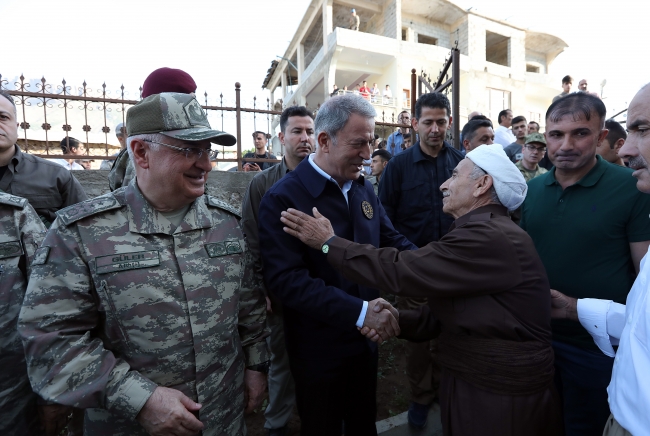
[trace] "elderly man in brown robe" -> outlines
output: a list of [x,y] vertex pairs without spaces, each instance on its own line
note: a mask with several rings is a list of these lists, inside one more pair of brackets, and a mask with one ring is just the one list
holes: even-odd
[[[455,169],[451,178],[440,187],[444,196],[443,211],[456,219],[448,235],[417,250],[400,252],[394,249],[357,244],[336,236],[327,219],[314,210],[315,217],[290,209],[281,215],[286,232],[299,238],[309,246],[327,253],[327,260],[349,280],[387,292],[410,297],[428,297],[430,304],[417,311],[399,311],[400,337],[412,340],[427,340],[439,336],[439,355],[443,370],[439,394],[444,435],[449,436],[555,436],[564,434],[558,398],[553,382],[554,370],[551,343],[549,283],[543,266],[530,237],[509,218],[508,211],[518,208],[526,196],[527,187],[520,172],[509,160],[499,144],[476,147]],[[361,331],[375,341],[387,340],[388,332]],[[380,311],[383,306],[377,305],[373,310]]]

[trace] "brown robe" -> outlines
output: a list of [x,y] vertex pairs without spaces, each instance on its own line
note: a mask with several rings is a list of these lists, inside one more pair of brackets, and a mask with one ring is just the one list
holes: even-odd
[[[553,373],[551,340],[549,283],[542,263],[529,236],[511,221],[504,206],[488,205],[477,209],[457,219],[445,237],[417,250],[400,252],[393,248],[377,249],[369,245],[356,244],[341,238],[335,238],[330,243],[328,261],[351,281],[388,292],[411,297],[428,297],[430,304],[417,311],[401,311],[399,322],[403,337],[412,340],[426,340],[439,335],[448,338],[448,344],[469,344],[465,354],[462,347],[456,347],[453,357],[448,353],[441,380],[440,397],[443,429],[445,436],[555,436],[564,434],[558,396],[552,381]],[[519,374],[518,384],[508,384],[515,374]],[[541,361],[545,371],[531,370]],[[477,342],[483,354],[473,354]],[[507,386],[515,391],[503,392],[500,386]],[[471,370],[459,371],[467,365]]]

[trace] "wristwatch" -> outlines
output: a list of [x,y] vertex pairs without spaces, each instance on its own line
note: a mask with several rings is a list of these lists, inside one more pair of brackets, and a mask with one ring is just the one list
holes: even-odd
[[321,251],[325,254],[328,254],[329,250],[329,243],[337,236],[332,236],[332,237],[328,239],[325,243],[323,243],[321,247]]

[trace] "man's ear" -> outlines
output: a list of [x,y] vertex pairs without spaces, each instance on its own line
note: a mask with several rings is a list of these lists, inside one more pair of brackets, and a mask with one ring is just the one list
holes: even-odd
[[278,137],[282,145],[286,145],[285,144],[284,140],[285,136],[283,132],[280,132],[278,135]]
[[603,129],[600,133],[598,139],[597,146],[600,146],[606,137],[609,132],[609,130],[607,129]]
[[472,151],[467,147],[470,145],[470,141],[465,139],[463,139],[463,146],[467,152]]
[[620,138],[615,142],[614,147],[614,149],[617,154],[618,154],[618,152],[625,143],[626,140],[624,138]]
[[145,141],[135,138],[134,137],[129,145],[133,153],[133,159],[135,164],[140,167],[145,169],[149,169],[149,163],[150,155],[152,151],[149,146]]
[[488,192],[492,188],[493,184],[493,180],[492,176],[488,175],[484,175],[476,180],[475,190],[473,196],[476,198],[480,197]]
[[453,117],[451,116],[449,116],[449,120],[448,129],[446,130],[450,130],[453,124]]
[[329,148],[333,145],[331,139],[326,132],[321,131],[318,136],[317,139],[317,143],[319,148],[321,148],[323,152],[328,153],[329,153]]

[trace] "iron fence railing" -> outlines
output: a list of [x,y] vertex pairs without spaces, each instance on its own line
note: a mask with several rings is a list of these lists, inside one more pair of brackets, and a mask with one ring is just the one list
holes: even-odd
[[[23,75],[10,80],[0,74],[0,88],[13,96],[17,109],[20,132],[18,144],[24,152],[47,158],[62,158],[81,159],[79,155],[63,155],[59,150],[59,141],[73,136],[85,144],[86,152],[84,159],[96,159],[113,160],[119,147],[113,131],[119,122],[125,123],[127,110],[141,100],[142,86],[134,94],[127,91],[123,85],[116,91],[112,91],[104,82],[99,89],[92,88],[84,81],[80,86],[73,86],[64,79],[58,84],[48,83],[44,77],[38,80],[26,80]],[[240,82],[235,84],[235,99],[227,100],[221,92],[215,99],[206,92],[197,95],[213,127],[227,132],[236,132],[236,153],[229,147],[222,147],[218,162],[236,162],[240,171],[244,162],[278,161],[273,159],[242,158],[242,120],[246,118],[252,124],[253,130],[258,130],[258,125],[266,124],[267,133],[272,130],[282,112],[276,103],[273,107],[269,97],[260,103],[256,96],[242,104]],[[376,125],[384,139],[398,127],[407,127],[396,123],[395,101],[385,102],[379,103]],[[61,132],[58,137],[55,132]]]

